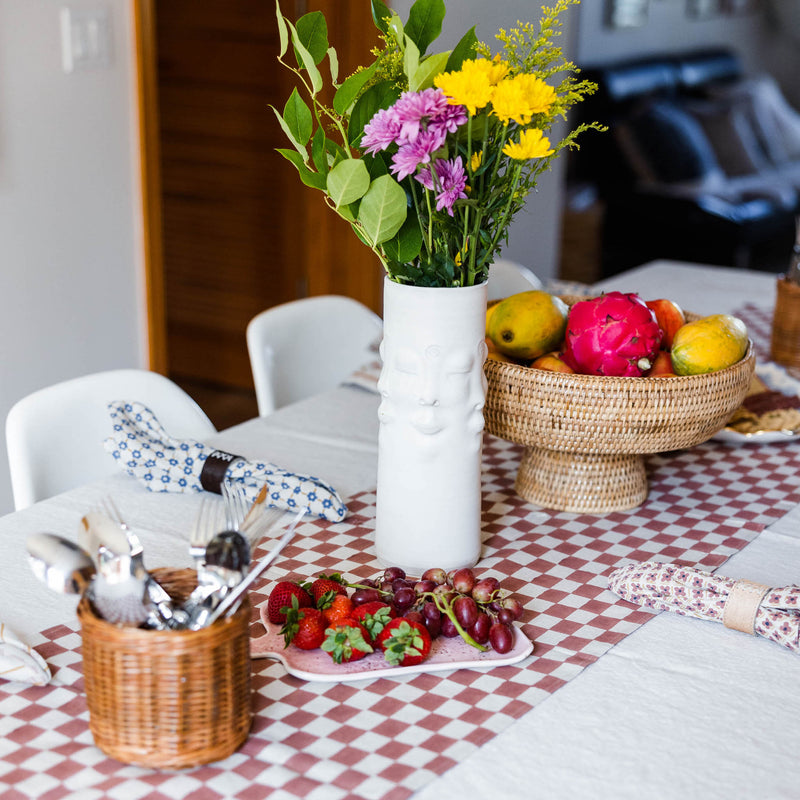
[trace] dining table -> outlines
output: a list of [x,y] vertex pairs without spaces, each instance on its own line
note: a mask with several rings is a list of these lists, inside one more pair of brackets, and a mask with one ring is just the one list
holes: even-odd
[[[337,680],[336,669],[300,677],[262,643],[269,630],[259,613],[274,581],[336,571],[362,578],[383,571],[373,551],[379,395],[365,380],[353,381],[219,432],[206,443],[248,458],[266,459],[290,471],[318,476],[335,487],[348,504],[349,516],[339,523],[304,518],[281,556],[253,586],[252,661],[254,723],[246,743],[223,761],[171,771],[122,763],[98,750],[92,738],[82,675],[78,596],[57,594],[34,577],[27,559],[26,536],[43,530],[76,540],[81,517],[110,497],[142,542],[147,567],[190,567],[189,534],[202,500],[200,494],[151,492],[122,470],[0,518],[0,621],[45,659],[52,676],[44,687],[0,679],[0,796],[8,798],[151,800],[208,800],[212,798],[342,800],[447,800],[458,798],[747,799],[790,800],[800,797],[800,773],[795,749],[800,733],[800,657],[783,646],[712,622],[633,606],[607,589],[610,571],[632,561],[675,562],[776,587],[797,583],[800,569],[800,443],[791,437],[776,441],[713,439],[689,450],[646,457],[650,491],[642,507],[597,516],[537,508],[516,495],[513,486],[521,448],[485,434],[483,475],[483,552],[474,572],[494,576],[524,602],[517,635],[531,639],[534,651],[512,664],[485,663],[388,675],[368,670],[353,680]],[[756,368],[772,366],[788,386],[800,387],[799,377],[770,363],[769,342],[777,276],[772,273],[658,260],[584,287],[587,293],[620,290],[648,299],[669,298],[695,314],[733,313],[745,321],[756,351]],[[270,531],[258,548],[265,553],[278,534]]]

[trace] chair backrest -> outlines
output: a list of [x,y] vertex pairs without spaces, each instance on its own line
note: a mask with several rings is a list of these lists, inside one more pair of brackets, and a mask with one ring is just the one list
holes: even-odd
[[542,283],[532,271],[517,262],[504,259],[498,259],[493,262],[489,269],[489,278],[487,288],[487,300],[494,300],[501,299],[522,292],[542,288]]
[[148,405],[169,434],[178,438],[202,439],[216,432],[214,425],[193,399],[167,377],[146,370],[122,369],[90,374],[43,388],[19,400],[9,411],[6,421],[6,438],[14,503],[17,510],[84,483],[118,472],[119,468],[103,446],[103,442],[111,433],[111,423],[106,404],[116,400],[136,400]]
[[335,295],[325,295],[296,300],[267,309],[252,319],[247,327],[247,343],[256,392],[259,414],[265,416],[285,405],[336,386],[361,366],[377,357],[374,347],[381,337],[382,322],[379,316],[354,299]]

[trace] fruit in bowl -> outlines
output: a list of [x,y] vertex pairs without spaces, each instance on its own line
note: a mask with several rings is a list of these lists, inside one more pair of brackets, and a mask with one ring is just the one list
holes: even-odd
[[[722,429],[747,392],[756,361],[743,323],[733,318],[722,320],[685,313],[685,322],[674,334],[673,351],[664,349],[664,336],[653,310],[629,297],[629,306],[634,307],[645,344],[633,343],[633,353],[615,353],[614,360],[629,375],[585,374],[581,365],[573,373],[544,369],[534,361],[486,361],[488,387],[484,413],[487,432],[525,447],[514,487],[523,498],[539,506],[578,513],[602,513],[633,508],[644,503],[648,490],[644,454],[688,448],[705,441]],[[591,356],[605,365],[604,347],[608,345],[603,314],[592,316],[601,331],[586,332]],[[548,355],[569,363],[566,341]],[[587,298],[561,298],[571,307],[566,328],[569,332],[571,311]],[[727,329],[732,343],[718,334]],[[592,352],[596,340],[599,357]]]

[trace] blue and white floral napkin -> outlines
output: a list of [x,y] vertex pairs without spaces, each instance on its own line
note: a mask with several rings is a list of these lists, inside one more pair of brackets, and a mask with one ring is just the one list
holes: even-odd
[[218,493],[223,480],[241,485],[250,501],[254,501],[262,487],[267,486],[267,504],[288,510],[308,509],[310,513],[331,521],[339,521],[347,515],[346,506],[335,490],[317,478],[295,474],[268,462],[251,461],[193,440],[180,440],[169,436],[150,409],[140,402],[115,401],[108,404],[114,432],[104,443],[105,448],[128,474],[142,482],[149,490],[159,492],[191,492],[210,491]]

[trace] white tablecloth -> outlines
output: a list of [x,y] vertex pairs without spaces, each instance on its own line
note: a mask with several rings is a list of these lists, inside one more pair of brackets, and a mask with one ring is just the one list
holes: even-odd
[[[662,613],[642,627],[465,761],[416,793],[419,800],[462,797],[543,798],[787,798],[800,797],[793,747],[800,729],[800,659],[772,643],[727,630],[718,625]],[[74,537],[81,514],[107,494],[112,494],[130,524],[143,532],[149,566],[190,564],[185,543],[199,500],[197,496],[151,494],[120,474],[0,519],[5,569],[0,574],[0,618],[24,636],[57,624],[74,612],[75,600],[54,595],[31,578],[24,553],[24,537],[31,531],[46,530]],[[267,457],[285,467],[313,473],[332,482],[345,496],[375,485],[378,397],[359,389],[342,387],[260,419],[252,420],[220,433],[213,444],[243,455]],[[671,297],[688,310],[704,313],[731,311],[748,301],[767,305],[773,302],[775,275],[658,262],[604,282],[600,288],[639,292],[648,298]],[[797,582],[800,559],[800,509],[786,507],[787,515],[718,571],[774,585]]]

